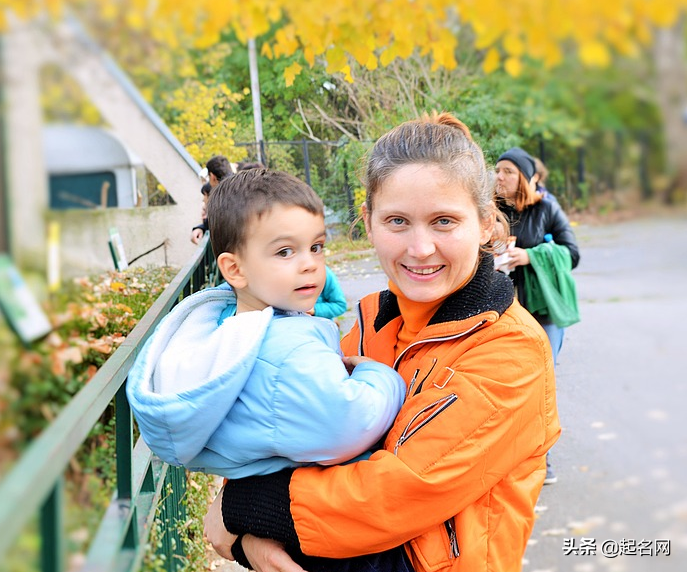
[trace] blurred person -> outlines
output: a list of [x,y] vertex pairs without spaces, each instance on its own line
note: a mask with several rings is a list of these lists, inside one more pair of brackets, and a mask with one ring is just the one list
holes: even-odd
[[557,202],[556,198],[545,186],[549,175],[549,171],[541,159],[533,157],[535,164],[535,172],[534,179],[536,192],[542,196],[543,198]]
[[[556,244],[568,249],[572,269],[576,267],[580,258],[579,250],[574,233],[566,215],[556,201],[548,200],[536,191],[536,163],[534,158],[521,148],[515,147],[503,152],[496,164],[496,187],[499,207],[508,219],[511,235],[515,237],[515,246],[508,251],[509,257],[508,268],[510,277],[513,281],[518,299],[523,306],[529,310],[532,306],[527,298],[526,277],[525,273],[531,270],[530,250],[546,242],[549,238]],[[533,311],[534,316],[544,329],[549,339],[555,367],[563,342],[565,329],[556,325],[549,316]],[[558,481],[547,458],[547,476],[544,484],[551,484]]]
[[201,172],[201,181],[207,173],[208,182],[201,187],[202,198],[201,215],[201,223],[193,227],[191,237],[191,241],[197,245],[208,229],[207,220],[207,204],[211,190],[218,185],[221,180],[235,172],[227,158],[221,155],[217,155],[212,157],[207,161],[206,166]]
[[191,240],[194,244],[198,244],[205,233],[208,229],[207,214],[207,204],[212,187],[209,182],[204,184],[201,188],[202,199],[201,214],[202,221],[198,226],[193,227],[192,231]]

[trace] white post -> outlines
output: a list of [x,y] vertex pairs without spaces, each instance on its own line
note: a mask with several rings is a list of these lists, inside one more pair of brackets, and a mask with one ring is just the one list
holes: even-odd
[[260,95],[260,90],[258,73],[257,56],[255,39],[248,39],[249,64],[251,83],[251,90],[255,131],[257,147],[257,157],[259,162],[265,162],[262,153],[263,137]]

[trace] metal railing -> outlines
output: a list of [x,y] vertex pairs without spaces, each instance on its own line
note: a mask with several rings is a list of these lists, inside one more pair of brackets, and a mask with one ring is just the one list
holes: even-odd
[[134,447],[132,418],[125,391],[128,373],[144,343],[165,315],[183,298],[213,282],[216,272],[207,233],[190,261],[184,266],[119,347],[92,378],[63,409],[57,417],[21,456],[0,484],[0,563],[37,513],[40,521],[40,569],[44,572],[65,572],[66,566],[64,511],[64,473],[69,463],[110,404],[114,401],[116,420],[115,424],[116,490],[88,550],[81,572],[134,572],[140,568],[159,502],[162,528],[160,551],[165,554],[166,570],[176,570],[181,562],[182,545],[177,530],[171,523],[185,520],[185,507],[181,500],[185,491],[185,471],[181,468],[168,466],[155,457],[140,438]]

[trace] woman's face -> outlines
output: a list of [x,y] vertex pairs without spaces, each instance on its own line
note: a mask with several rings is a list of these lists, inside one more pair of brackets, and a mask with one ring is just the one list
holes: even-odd
[[477,265],[480,245],[486,244],[491,236],[494,224],[493,215],[483,222],[479,217],[477,208],[470,194],[459,183],[451,182],[437,166],[411,164],[398,169],[380,186],[373,200],[373,212],[363,209],[366,229],[385,273],[408,299],[419,302],[431,302],[447,296],[463,285],[472,275]]
[[508,160],[502,160],[497,163],[495,168],[496,176],[496,190],[498,195],[506,199],[514,199],[519,183],[520,173],[515,164]]

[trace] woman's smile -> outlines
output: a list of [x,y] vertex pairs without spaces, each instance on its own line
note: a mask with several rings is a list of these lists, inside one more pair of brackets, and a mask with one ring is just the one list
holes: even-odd
[[418,278],[432,278],[445,267],[444,265],[428,266],[412,266],[401,264],[402,267],[409,273],[414,276]]

